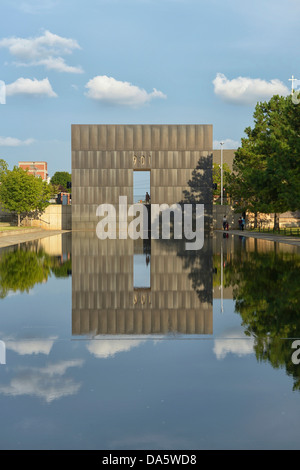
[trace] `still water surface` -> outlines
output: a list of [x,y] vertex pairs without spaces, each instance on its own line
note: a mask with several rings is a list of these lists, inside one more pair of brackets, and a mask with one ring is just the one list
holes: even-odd
[[185,252],[183,242],[153,240],[149,243],[129,240],[99,241],[93,233],[77,233],[60,235],[0,250],[0,339],[6,345],[6,364],[0,365],[0,449],[155,449],[159,450],[230,449],[298,449],[300,438],[300,366],[292,362],[292,338],[300,338],[300,250],[294,246],[235,236],[224,238],[222,232],[205,241],[204,248],[198,252]]

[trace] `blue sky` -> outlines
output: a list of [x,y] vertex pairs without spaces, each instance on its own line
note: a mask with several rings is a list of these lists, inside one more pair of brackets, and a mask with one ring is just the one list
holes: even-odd
[[0,78],[6,85],[6,104],[0,104],[0,158],[4,158],[11,168],[21,160],[47,160],[50,177],[57,171],[71,171],[71,124],[136,124],[140,123],[161,124],[213,124],[215,148],[221,140],[225,141],[225,148],[234,148],[238,145],[246,127],[253,124],[252,117],[256,101],[268,100],[273,94],[287,95],[290,91],[292,75],[300,79],[299,60],[299,24],[300,0],[254,0],[250,3],[232,0],[88,0],[81,2],[74,0],[2,0],[0,8]]

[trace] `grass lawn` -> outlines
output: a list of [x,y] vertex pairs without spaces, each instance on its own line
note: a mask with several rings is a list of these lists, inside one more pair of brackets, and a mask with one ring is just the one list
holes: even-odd
[[289,227],[287,228],[282,228],[279,230],[274,231],[271,229],[257,229],[259,228],[254,229],[250,229],[250,231],[261,233],[272,233],[275,235],[282,235],[289,236],[300,237],[300,227]]
[[0,225],[0,232],[13,231],[21,231],[26,229],[29,230],[38,228],[36,227],[27,227],[23,226],[19,227],[15,226],[1,226],[1,223]]

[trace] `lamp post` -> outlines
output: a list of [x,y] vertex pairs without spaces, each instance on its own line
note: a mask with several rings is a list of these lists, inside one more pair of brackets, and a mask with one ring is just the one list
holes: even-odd
[[221,148],[221,207],[223,204],[223,146],[224,142],[220,142]]
[[224,310],[223,305],[223,238],[221,241],[221,287],[220,285],[221,291],[221,312],[223,313]]

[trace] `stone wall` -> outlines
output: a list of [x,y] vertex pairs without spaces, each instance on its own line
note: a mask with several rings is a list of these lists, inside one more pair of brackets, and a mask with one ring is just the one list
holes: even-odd
[[64,205],[54,204],[48,206],[42,214],[36,219],[28,220],[28,225],[35,227],[39,227],[46,230],[71,230],[72,226],[72,205]]
[[[46,230],[71,230],[72,226],[72,210],[71,205],[50,204],[40,216],[35,219],[31,218],[26,218],[22,220],[22,226],[26,226],[39,227]],[[0,209],[0,222],[7,222],[8,224],[15,225],[17,224],[17,218],[15,214],[4,211]]]

